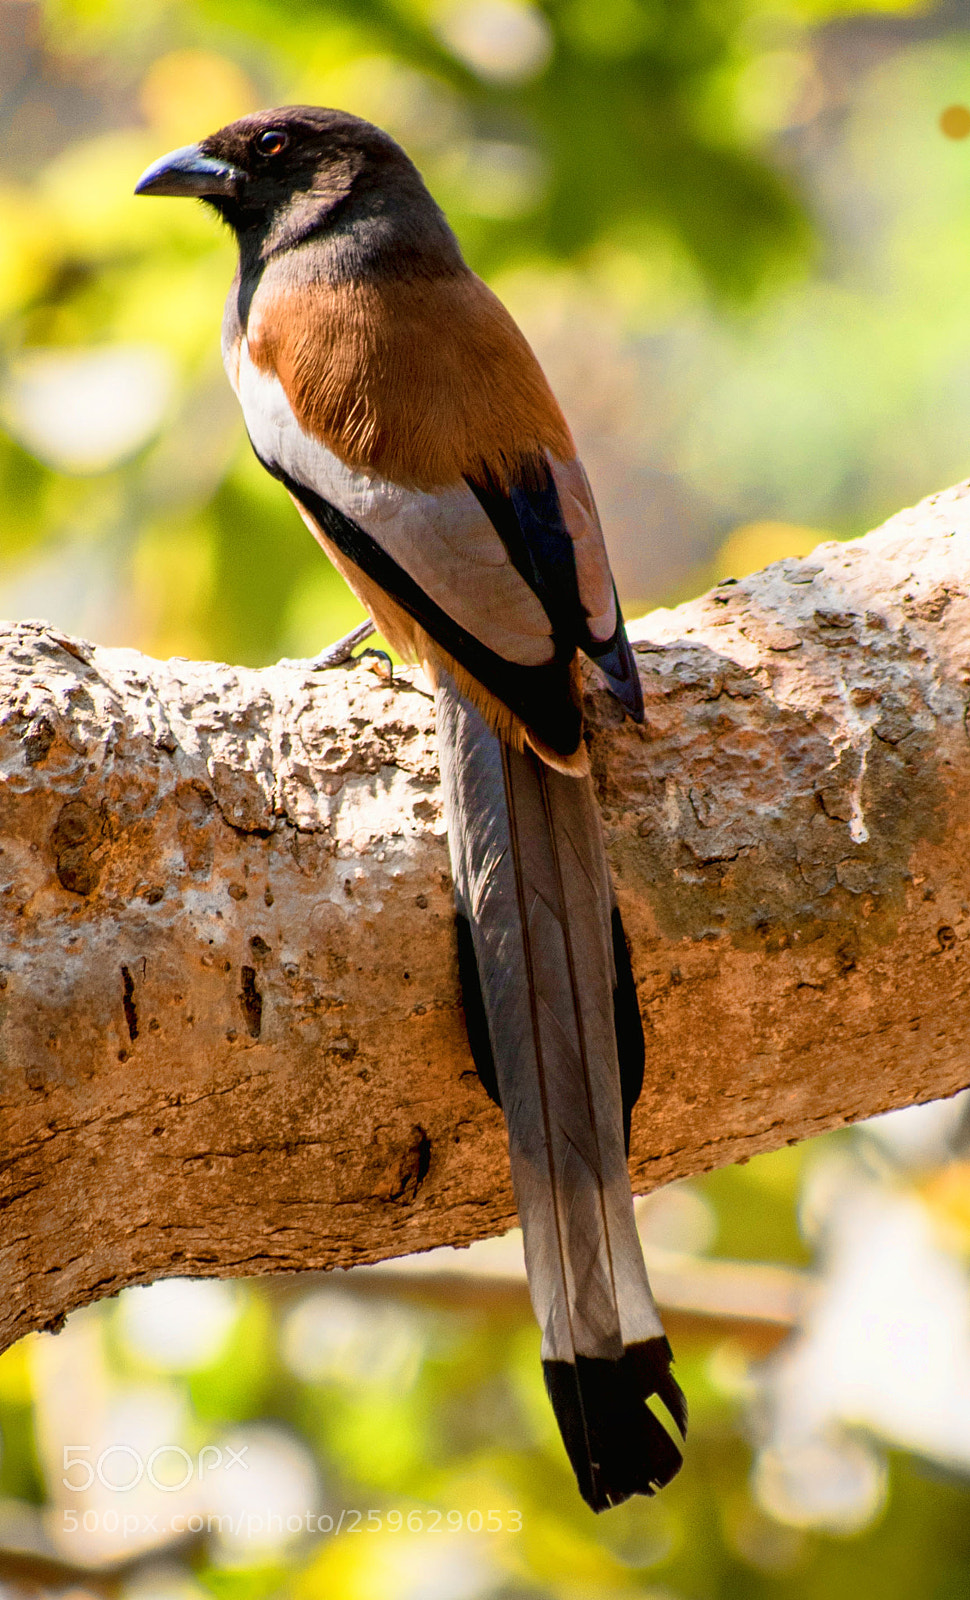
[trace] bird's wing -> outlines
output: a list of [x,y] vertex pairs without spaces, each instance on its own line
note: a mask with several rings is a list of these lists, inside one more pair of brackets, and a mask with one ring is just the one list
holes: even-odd
[[638,687],[591,492],[568,433],[532,352],[500,303],[471,274],[432,289],[426,284],[386,304],[312,285],[262,283],[226,354],[257,456],[285,483],[318,536],[395,602],[452,661],[517,717],[553,755],[572,756],[580,743],[581,718],[570,668],[578,646],[595,658],[631,714],[641,714]]
[[614,692],[634,718],[642,721],[643,707],[639,678],[626,634],[593,495],[582,464],[576,457],[564,463],[547,452],[543,463],[506,484],[469,478],[470,486],[498,533],[513,565],[541,603],[551,623],[556,641],[571,649],[579,648],[597,662]]
[[326,502],[360,529],[418,585],[427,598],[483,644],[517,665],[534,666],[553,659],[552,626],[539,600],[518,575],[501,540],[466,484],[461,483],[431,492],[397,485],[386,478],[352,468],[299,425],[279,377],[256,369],[244,345],[239,364],[239,393],[249,434],[258,457],[272,470],[285,475],[295,496],[307,491]]
[[[354,469],[299,425],[279,378],[254,367],[243,342],[238,361],[238,391],[253,448],[265,467],[286,485],[310,527],[383,626],[381,604],[387,597],[453,662],[554,753],[568,761],[581,743],[581,714],[571,687],[570,667],[575,645],[561,645],[541,601],[515,568],[499,536],[471,489],[464,482],[433,491],[404,487],[379,476]],[[394,644],[420,654],[420,647],[397,632]]]

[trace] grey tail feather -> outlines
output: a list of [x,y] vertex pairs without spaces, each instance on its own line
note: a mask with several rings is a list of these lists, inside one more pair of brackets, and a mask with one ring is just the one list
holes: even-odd
[[[630,1112],[643,1080],[643,1039],[629,957],[615,901],[590,781],[550,770],[531,752],[517,752],[494,734],[444,675],[437,693],[438,734],[458,913],[459,959],[470,1041],[483,1085],[503,1109],[533,1305],[542,1333],[542,1356],[548,1392],[583,1496],[596,1511],[663,1486],[679,1468],[687,1406],[670,1370],[670,1350],[649,1288],[635,1222],[626,1161]],[[646,1404],[656,1394],[676,1426],[669,1431]]]

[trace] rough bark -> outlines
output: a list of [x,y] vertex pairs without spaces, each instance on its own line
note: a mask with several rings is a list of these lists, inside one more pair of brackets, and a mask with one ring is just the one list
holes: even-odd
[[[250,1274],[347,1265],[494,1234],[514,1221],[500,1118],[473,1074],[457,999],[448,856],[440,812],[430,699],[406,682],[389,689],[362,666],[315,675],[284,666],[256,671],[92,647],[28,622],[7,626],[0,656],[0,1058],[2,1109],[0,1332],[6,1341],[122,1286],[168,1274]],[[648,714],[640,729],[591,684],[590,745],[648,1036],[647,1073],[634,1127],[631,1169],[638,1192],[902,1104],[953,1093],[970,1080],[970,744],[965,725],[970,679],[970,485],[957,486],[851,545],[831,544],[633,626]]]

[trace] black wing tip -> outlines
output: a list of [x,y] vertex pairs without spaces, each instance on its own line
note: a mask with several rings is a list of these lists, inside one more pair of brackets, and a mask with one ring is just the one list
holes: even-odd
[[687,1407],[684,1395],[670,1372],[671,1350],[663,1335],[626,1347],[620,1360],[611,1360],[578,1356],[575,1363],[561,1360],[543,1361],[546,1386],[583,1499],[597,1512],[611,1508],[638,1494],[650,1496],[667,1485],[681,1468],[683,1457],[679,1443],[645,1403],[656,1394],[676,1423],[682,1439],[686,1437]]
[[641,724],[646,720],[641,682],[634,655],[621,620],[613,637],[604,647],[593,649],[587,648],[587,652],[603,674],[611,692],[634,722]]

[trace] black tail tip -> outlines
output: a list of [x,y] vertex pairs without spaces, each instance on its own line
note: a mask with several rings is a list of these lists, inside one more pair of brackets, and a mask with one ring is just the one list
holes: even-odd
[[683,1463],[679,1442],[646,1404],[655,1394],[670,1414],[683,1440],[686,1436],[687,1408],[685,1397],[670,1371],[672,1355],[667,1338],[660,1336],[626,1347],[619,1361],[577,1356],[575,1363],[554,1359],[543,1363],[546,1386],[582,1497],[597,1512],[619,1504],[636,1494],[652,1495],[671,1481]]

